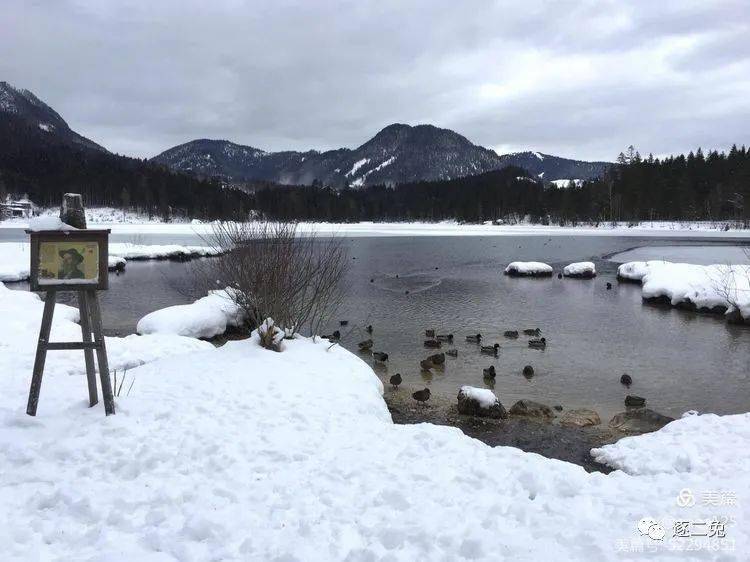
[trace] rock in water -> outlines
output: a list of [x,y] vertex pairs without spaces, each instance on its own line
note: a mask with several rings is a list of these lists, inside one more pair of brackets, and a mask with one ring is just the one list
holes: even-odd
[[609,421],[609,426],[624,432],[640,434],[659,430],[674,419],[663,415],[649,409],[643,408],[644,409],[631,410],[617,414]]
[[458,410],[460,414],[499,419],[507,419],[508,413],[498,399],[491,390],[472,387],[468,386],[463,386],[459,392],[457,397],[458,403]]
[[569,427],[582,427],[598,425],[602,422],[597,412],[589,409],[581,408],[583,409],[578,409],[566,411],[562,416],[560,423],[561,425]]
[[531,400],[523,399],[516,402],[510,409],[510,414],[515,415],[520,415],[539,418],[551,418],[555,416],[552,410],[549,406]]
[[642,397],[634,395],[627,395],[625,399],[625,405],[631,407],[641,407],[645,406],[646,399]]
[[63,195],[60,212],[60,218],[62,222],[78,229],[87,229],[85,213],[82,201],[82,195],[73,193],[67,193]]

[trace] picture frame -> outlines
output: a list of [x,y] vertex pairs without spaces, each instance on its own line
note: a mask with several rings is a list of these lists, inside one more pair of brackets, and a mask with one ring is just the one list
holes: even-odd
[[30,256],[30,291],[63,291],[108,290],[108,245],[109,229],[86,230],[68,230],[26,231],[30,236],[31,249]]

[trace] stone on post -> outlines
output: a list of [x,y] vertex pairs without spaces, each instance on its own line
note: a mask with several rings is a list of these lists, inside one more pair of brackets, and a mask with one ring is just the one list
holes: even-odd
[[63,195],[60,212],[60,218],[62,222],[78,229],[87,229],[86,220],[84,207],[82,201],[82,195],[73,193],[67,193]]

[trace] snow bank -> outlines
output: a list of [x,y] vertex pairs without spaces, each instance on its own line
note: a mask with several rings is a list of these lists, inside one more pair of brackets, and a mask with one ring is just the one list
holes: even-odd
[[467,398],[478,400],[479,405],[483,408],[491,408],[499,400],[492,390],[484,388],[480,388],[469,386],[462,386],[461,390]]
[[[43,306],[43,302],[37,294],[25,291],[9,289],[0,282],[0,360],[0,374],[18,373],[27,383],[32,370]],[[209,343],[183,337],[162,335],[141,337],[133,335],[124,338],[106,337],[110,369],[120,369],[132,367],[163,357],[213,347]],[[55,308],[50,341],[81,341],[81,328],[76,323],[79,319],[79,309],[58,303]],[[45,369],[45,382],[48,373],[69,374],[83,373],[83,357],[81,351],[49,351]],[[46,397],[43,390],[42,401]],[[55,390],[49,389],[50,395]]]
[[549,264],[538,262],[520,262],[512,262],[505,268],[504,272],[506,275],[517,276],[551,276],[553,273],[553,269]]
[[596,276],[596,270],[594,262],[577,262],[565,266],[563,270],[563,276],[569,277],[592,278]]
[[[123,243],[110,243],[108,266],[110,270],[124,270],[127,260],[169,259],[181,260],[218,255],[219,251],[210,247],[198,246],[164,245],[151,245]],[[29,279],[30,251],[30,245],[26,242],[2,242],[0,246],[0,254],[3,258],[0,262],[0,282],[14,282]]]
[[109,248],[110,255],[121,257],[127,260],[173,259],[181,260],[196,257],[205,257],[218,255],[222,252],[215,248],[203,246],[163,245],[140,244],[124,243],[110,243]]
[[662,299],[674,306],[687,306],[702,310],[726,311],[730,314],[736,310],[746,320],[750,319],[750,265],[699,265],[658,261],[630,262],[618,266],[618,278],[642,282],[642,298],[649,300]]
[[[736,472],[750,466],[750,413],[721,416],[713,414],[689,415],[668,424],[659,431],[636,437],[626,437],[617,442],[590,451],[595,460],[634,475],[680,474],[689,473],[706,476],[706,485],[717,477],[730,480]],[[746,486],[743,491],[750,490]]]
[[169,307],[152,312],[143,317],[137,324],[137,333],[142,334],[174,334],[194,338],[210,338],[224,333],[228,327],[240,327],[244,318],[244,313],[241,308],[236,305],[230,295],[231,288],[223,290],[210,291],[208,295],[188,305],[178,305]]

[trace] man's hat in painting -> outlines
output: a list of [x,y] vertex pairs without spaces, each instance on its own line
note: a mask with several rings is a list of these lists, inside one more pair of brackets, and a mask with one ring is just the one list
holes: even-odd
[[84,257],[74,248],[70,248],[65,250],[59,251],[60,257],[64,259],[65,255],[71,255],[76,264],[80,264],[84,261]]

